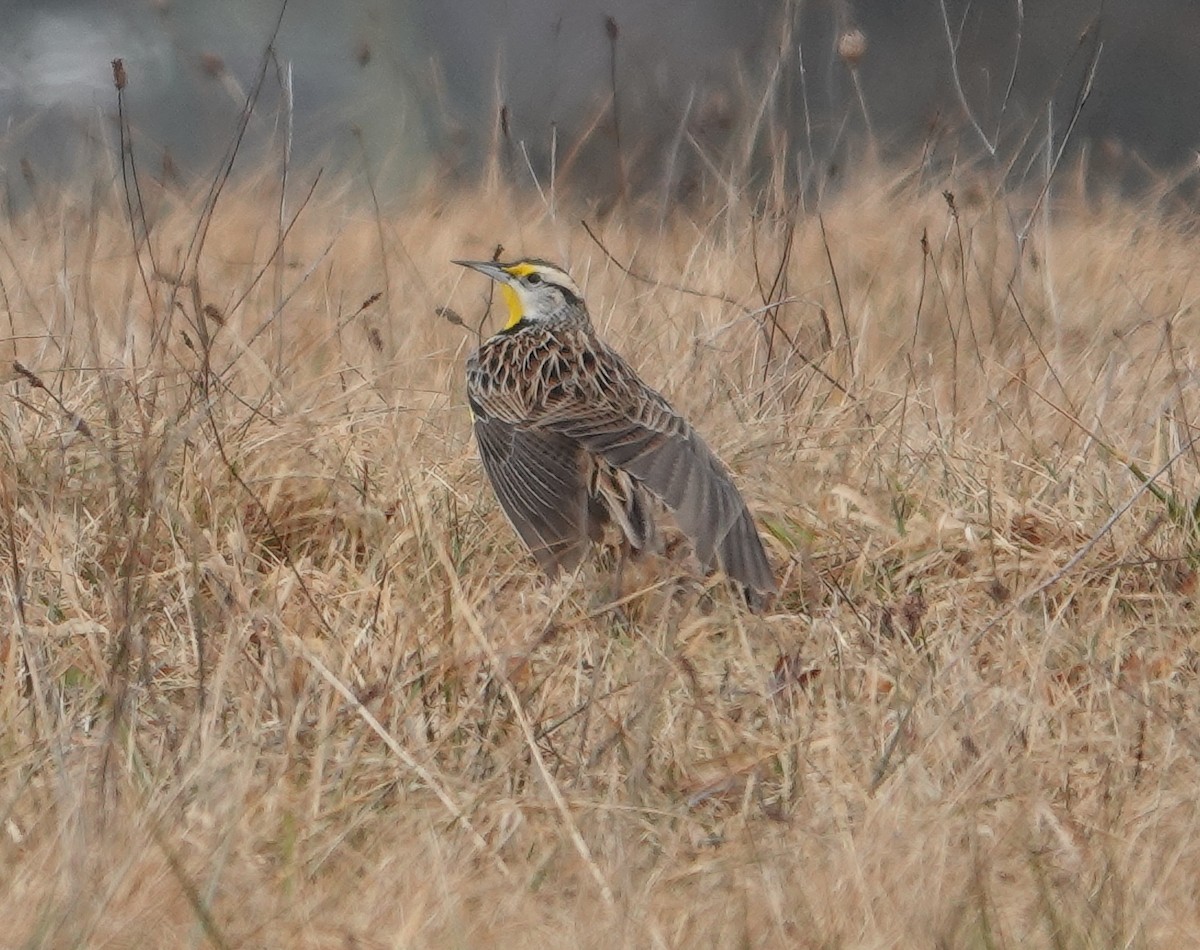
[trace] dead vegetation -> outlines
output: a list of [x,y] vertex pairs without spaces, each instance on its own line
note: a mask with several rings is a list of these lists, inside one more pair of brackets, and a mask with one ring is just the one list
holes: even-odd
[[[1134,204],[1051,195],[1040,205],[966,179],[937,184],[872,173],[822,203],[821,215],[730,206],[654,218],[634,208],[588,224],[527,192],[431,193],[393,217],[357,213],[320,188],[284,218],[268,184],[230,185],[196,243],[202,198],[146,189],[144,214],[117,195],[43,205],[0,224],[6,390],[1,405],[0,918],[13,946],[427,946],[1180,946],[1198,920],[1197,500],[1194,243],[1182,228]],[[705,594],[678,580],[678,563],[643,564],[614,610],[602,557],[573,581],[546,588],[487,490],[470,438],[460,370],[488,301],[448,260],[490,255],[495,245],[569,262],[608,337],[695,422],[734,470],[761,524],[785,591],[765,618],[745,615],[718,585]]]

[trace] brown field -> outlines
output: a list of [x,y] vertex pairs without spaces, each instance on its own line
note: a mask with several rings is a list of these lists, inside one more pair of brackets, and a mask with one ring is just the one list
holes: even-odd
[[[1195,236],[1144,204],[1051,192],[1018,247],[1037,195],[994,195],[982,180],[925,181],[873,171],[794,216],[742,207],[620,208],[602,216],[532,193],[427,194],[393,215],[350,209],[331,188],[283,212],[299,217],[281,245],[275,182],[227,187],[208,230],[194,240],[203,197],[143,188],[151,237],[136,244],[122,192],[42,203],[0,223],[4,393],[0,403],[0,945],[32,947],[614,947],[1181,947],[1200,929],[1200,635],[1195,604],[1200,485]],[[749,616],[717,581],[702,593],[681,558],[637,564],[613,609],[605,554],[569,580],[547,587],[497,507],[472,446],[460,372],[487,304],[487,282],[448,261],[490,255],[495,247],[566,261],[588,295],[597,327],[692,420],[731,467],[760,523],[784,593],[766,616]]]

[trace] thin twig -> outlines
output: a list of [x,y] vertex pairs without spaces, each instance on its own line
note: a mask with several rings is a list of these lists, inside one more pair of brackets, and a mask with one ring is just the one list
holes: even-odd
[[962,36],[955,37],[950,23],[946,0],[939,0],[939,6],[950,59],[950,75],[955,93],[970,125],[980,140],[989,156],[995,158],[997,149],[996,144],[989,138],[976,118],[962,85],[958,57],[958,47]]
[[[151,261],[152,270],[157,270],[149,237],[149,229],[145,218],[144,205],[137,181],[132,142],[129,136],[129,122],[125,110],[125,89],[128,81],[123,59],[117,58],[111,61],[114,84],[117,91],[119,142],[123,188],[134,256],[148,304],[153,312],[155,301],[141,256],[141,244],[137,232],[133,194],[137,192],[137,208],[140,213],[145,241]],[[155,320],[151,330],[150,352],[154,351],[158,342],[159,325]],[[132,187],[130,180],[131,174],[133,178]]]
[[[1090,32],[1094,37],[1092,51],[1087,64],[1087,71],[1072,108],[1072,113],[1066,130],[1052,160],[1045,180],[1024,226],[1019,233],[1018,240],[1019,246],[1023,248],[1029,232],[1049,191],[1051,183],[1065,152],[1068,143],[1077,124],[1083,109],[1091,95],[1103,45],[1100,35],[1099,20],[1095,20],[1080,39],[1080,46]],[[1047,134],[1052,134],[1052,128]]]
[[612,105],[612,118],[618,177],[618,197],[623,200],[627,195],[627,185],[628,181],[621,135],[617,79],[617,46],[619,35],[619,28],[615,18],[610,15],[605,17],[605,26],[610,48],[610,81]]
[[817,218],[824,248],[833,284],[845,335],[851,375],[853,378],[855,362],[855,357],[853,341],[843,297],[826,231],[822,214],[818,214]]
[[[272,58],[276,67],[277,80],[283,94],[285,130],[282,148],[279,189],[276,224],[277,236],[276,246],[272,255],[275,262],[273,288],[274,307],[279,311],[286,263],[283,251],[290,225],[286,225],[287,205],[287,192],[290,175],[294,114],[294,95],[292,62],[288,61],[285,69],[272,51]],[[280,330],[276,335],[276,377],[282,375],[285,344],[285,335],[282,323]]]
[[94,439],[93,431],[83,417],[66,406],[58,395],[52,390],[33,372],[24,366],[21,362],[14,360],[12,365],[14,371],[28,382],[36,389],[45,392],[65,416],[71,419],[72,428],[90,439]]

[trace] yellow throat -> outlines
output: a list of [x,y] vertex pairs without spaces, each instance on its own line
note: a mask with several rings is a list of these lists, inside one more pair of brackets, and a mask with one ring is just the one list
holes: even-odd
[[[518,324],[525,314],[518,295],[512,287],[506,284],[501,284],[501,290],[509,311],[509,318],[504,329],[509,330]],[[535,271],[536,267],[526,262],[520,262],[503,269],[516,278],[524,278]]]
[[504,330],[509,330],[518,324],[522,318],[524,311],[519,297],[515,290],[510,286],[506,284],[501,284],[500,289],[503,297],[508,308],[509,314],[508,320],[504,326]]

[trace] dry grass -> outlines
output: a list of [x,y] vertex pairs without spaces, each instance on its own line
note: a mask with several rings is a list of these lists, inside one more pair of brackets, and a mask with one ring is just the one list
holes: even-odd
[[[157,275],[144,246],[140,277],[122,201],[70,202],[4,223],[0,259],[8,373],[2,407],[0,709],[0,943],[16,946],[1055,946],[1181,946],[1200,928],[1196,581],[1197,413],[1193,239],[1134,205],[1064,201],[1018,256],[1013,235],[1026,210],[958,181],[954,215],[937,188],[865,176],[816,216],[799,215],[785,269],[788,216],[680,210],[663,223],[630,209],[595,227],[608,249],[637,272],[731,299],[694,295],[627,276],[565,212],[495,190],[430,198],[381,222],[317,194],[274,261],[275,211],[266,186],[227,193],[204,243],[196,294],[165,279],[184,259],[199,202],[149,194]],[[785,591],[774,613],[749,617],[718,587],[705,599],[665,589],[679,565],[646,565],[620,613],[607,608],[604,568],[547,589],[497,508],[471,446],[460,373],[473,333],[434,314],[450,306],[472,327],[482,318],[486,287],[447,260],[489,254],[498,239],[510,250],[569,260],[604,333],[697,424],[732,467],[763,524]],[[1149,491],[1140,480],[1183,449]]]

